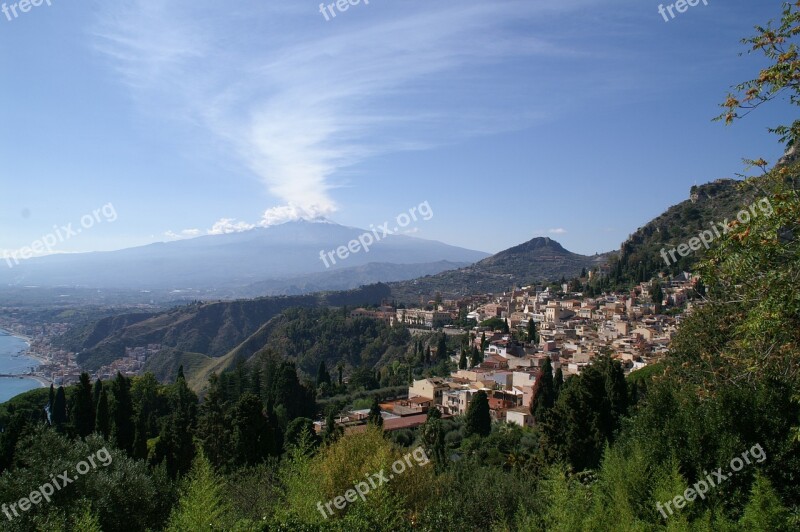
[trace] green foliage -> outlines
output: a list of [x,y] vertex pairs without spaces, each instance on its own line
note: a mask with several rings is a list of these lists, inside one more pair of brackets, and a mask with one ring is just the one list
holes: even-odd
[[71,406],[70,411],[71,420],[73,429],[79,437],[86,437],[93,431],[95,422],[95,411],[94,411],[92,386],[89,375],[85,372],[80,375],[79,384],[73,389],[70,402]]
[[180,498],[177,506],[171,515],[165,532],[184,532],[188,531],[205,532],[221,531],[227,529],[226,525],[229,509],[223,496],[221,479],[215,474],[210,463],[201,452],[195,459],[190,472],[183,485]]
[[485,391],[479,390],[473,397],[467,409],[465,416],[465,427],[467,436],[471,435],[488,436],[491,432],[491,417],[487,395]]

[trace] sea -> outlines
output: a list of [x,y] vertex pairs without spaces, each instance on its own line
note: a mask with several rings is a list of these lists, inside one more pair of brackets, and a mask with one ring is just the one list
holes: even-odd
[[[40,363],[36,360],[21,354],[28,348],[27,342],[4,330],[0,330],[0,374],[13,375],[29,373],[31,367],[37,367]],[[0,377],[0,403],[7,401],[15,396],[27,391],[40,387],[40,383],[35,379],[15,377]]]

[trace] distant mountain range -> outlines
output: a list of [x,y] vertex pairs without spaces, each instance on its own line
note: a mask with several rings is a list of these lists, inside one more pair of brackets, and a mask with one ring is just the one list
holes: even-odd
[[440,242],[400,235],[387,235],[365,252],[350,253],[344,261],[335,255],[326,259],[329,267],[320,258],[320,252],[334,252],[369,231],[324,221],[296,221],[275,226],[228,234],[206,236],[109,252],[52,255],[24,261],[12,268],[0,268],[0,284],[8,286],[76,286],[92,288],[163,291],[186,290],[202,294],[205,290],[217,297],[253,297],[262,295],[295,294],[334,289],[347,289],[378,281],[409,279],[469,264],[487,257],[487,253],[451,246]]
[[414,302],[431,297],[437,292],[446,297],[457,297],[477,293],[494,293],[506,291],[516,286],[523,286],[538,282],[558,280],[563,277],[569,279],[578,276],[583,269],[590,270],[594,267],[605,264],[614,253],[610,253],[588,256],[573,253],[565,249],[556,241],[546,237],[537,237],[527,242],[498,253],[466,267],[440,273],[409,281],[390,283],[394,299],[405,302]]

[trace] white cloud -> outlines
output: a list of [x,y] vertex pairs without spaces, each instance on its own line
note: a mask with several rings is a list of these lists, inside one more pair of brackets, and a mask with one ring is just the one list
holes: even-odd
[[548,230],[548,233],[552,234],[563,235],[561,234],[566,234],[567,232],[568,231],[563,228],[554,228]]
[[[155,115],[179,118],[222,141],[236,158],[262,180],[270,194],[284,205],[267,210],[259,226],[305,217],[327,216],[339,208],[330,192],[342,183],[341,171],[376,154],[409,149],[422,149],[466,137],[525,127],[551,112],[547,104],[511,111],[500,106],[511,81],[490,76],[479,82],[472,78],[477,68],[518,56],[570,56],[576,52],[519,29],[519,21],[573,10],[599,0],[464,0],[455,5],[433,5],[426,1],[400,7],[385,6],[360,15],[371,17],[368,24],[355,15],[326,25],[313,6],[245,0],[235,5],[187,0],[110,0],[102,3],[95,33],[97,50],[105,54],[140,103]],[[216,223],[213,231],[244,230],[249,224],[226,219]],[[468,83],[440,85],[454,71],[471,78]],[[308,17],[319,17],[318,24],[308,24]],[[537,101],[536,95],[527,94],[525,101]]]
[[216,235],[234,233],[246,231],[255,228],[256,226],[243,221],[238,222],[234,219],[230,218],[223,218],[213,224],[212,228],[207,231],[207,234],[212,235]]
[[177,233],[170,230],[166,231],[164,234],[167,238],[173,240],[191,238],[199,236],[203,234],[202,230],[196,229],[184,229]]

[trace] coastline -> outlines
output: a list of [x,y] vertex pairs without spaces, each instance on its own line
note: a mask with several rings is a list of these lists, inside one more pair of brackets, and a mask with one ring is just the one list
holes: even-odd
[[[15,332],[0,328],[0,331],[4,332],[6,336],[17,338],[26,343],[27,347],[25,350],[21,351],[21,355],[34,360],[41,365],[48,363],[48,360],[42,356],[34,353],[30,350],[31,346],[31,338]],[[43,377],[36,375],[26,375],[19,375],[18,377],[34,381],[38,383],[40,387],[44,388],[49,387],[52,383],[51,381]]]

